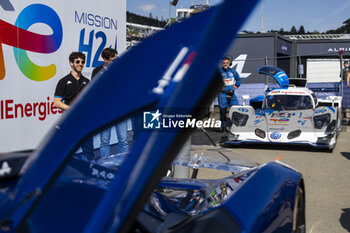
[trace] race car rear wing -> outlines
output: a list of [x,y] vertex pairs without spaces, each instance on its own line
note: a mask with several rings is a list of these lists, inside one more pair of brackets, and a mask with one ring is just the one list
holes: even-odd
[[277,82],[281,88],[288,87],[289,85],[289,79],[286,73],[281,69],[276,67],[270,66],[263,66],[258,69],[258,73],[268,75],[274,78]]

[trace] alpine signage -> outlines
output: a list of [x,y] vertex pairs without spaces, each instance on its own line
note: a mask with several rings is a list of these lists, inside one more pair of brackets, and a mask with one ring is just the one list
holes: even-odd
[[331,43],[330,42],[318,43],[305,43],[299,42],[297,46],[297,55],[300,56],[310,56],[314,55],[323,56],[337,56],[341,50],[343,51],[345,55],[350,53],[350,42],[343,42],[345,41],[337,42],[336,41]]

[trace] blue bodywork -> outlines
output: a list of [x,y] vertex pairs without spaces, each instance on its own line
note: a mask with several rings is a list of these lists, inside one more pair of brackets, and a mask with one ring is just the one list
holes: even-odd
[[[178,114],[181,108],[181,114],[189,114],[200,119],[202,112],[200,107],[209,105],[222,85],[220,77],[216,75],[218,62],[229,47],[239,28],[257,1],[253,0],[243,2],[227,0],[221,4],[167,29],[144,41],[118,59],[111,67],[82,93],[56,126],[50,132],[40,147],[31,154],[22,168],[19,176],[3,183],[0,195],[0,232],[129,232],[138,229],[139,222],[153,223],[158,231],[161,226],[168,232],[201,232],[200,227],[205,226],[207,231],[236,232],[291,232],[298,186],[302,185],[301,174],[283,165],[274,162],[255,168],[253,172],[231,196],[220,205],[191,216],[177,210],[175,222],[180,228],[164,228],[166,224],[153,215],[148,214],[146,220],[142,221],[143,208],[152,195],[158,195],[154,189],[169,186],[180,181],[158,183],[190,134],[190,132],[179,128],[171,131],[142,131],[120,167],[110,168],[90,163],[72,155],[83,141],[97,132],[147,109],[164,109],[164,114]],[[189,56],[194,57],[189,68],[180,79],[168,78],[167,72],[181,52],[185,55],[178,62],[174,72],[178,71]],[[180,188],[190,190],[197,189],[201,190],[203,186],[195,183],[191,185],[184,183]],[[227,22],[235,22],[227,31],[226,26]],[[167,204],[169,210],[176,212],[174,208]]]
[[289,83],[289,79],[286,73],[281,69],[276,67],[270,66],[263,66],[259,68],[258,71],[260,74],[264,74],[272,76],[277,82],[281,88],[285,88],[288,87]]
[[[286,73],[281,69],[277,67],[269,66],[261,66],[257,71],[261,74],[269,75],[270,76],[274,78],[278,84],[280,88],[287,88],[289,84],[289,79]],[[255,108],[261,108],[262,106],[262,102],[264,101],[265,97],[265,95],[259,95],[249,100],[250,105],[254,107]]]

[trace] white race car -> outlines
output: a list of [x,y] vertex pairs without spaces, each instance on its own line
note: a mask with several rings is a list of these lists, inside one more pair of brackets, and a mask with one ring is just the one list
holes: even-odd
[[278,68],[269,66],[263,66],[258,71],[262,74],[269,75],[275,78],[280,87],[267,92],[265,96],[261,96],[250,100],[250,105],[236,106],[232,106],[229,111],[229,115],[232,125],[229,129],[230,133],[223,142],[223,146],[247,143],[305,144],[314,147],[333,149],[335,146],[337,137],[340,131],[342,118],[341,111],[341,106],[342,98],[339,96],[331,96],[324,99],[317,99],[316,95],[309,89],[305,87],[298,87],[289,84],[289,80],[284,71]]

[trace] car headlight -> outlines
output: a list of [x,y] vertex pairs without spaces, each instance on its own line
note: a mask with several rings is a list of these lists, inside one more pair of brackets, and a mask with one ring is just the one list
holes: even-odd
[[325,125],[326,126],[330,124],[331,116],[331,114],[329,113],[325,114],[316,116],[313,117],[314,124],[314,128],[318,129],[322,129]]
[[248,115],[239,113],[237,112],[233,112],[232,115],[232,122],[235,126],[240,127],[242,127],[246,125],[248,119]]
[[265,131],[262,130],[257,128],[255,131],[256,136],[260,137],[261,138],[265,138],[266,136],[266,135]]
[[296,130],[291,132],[290,132],[287,137],[287,139],[291,140],[292,139],[300,136],[301,134],[301,130]]

